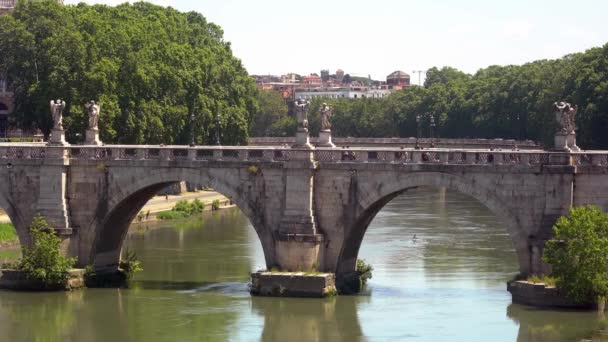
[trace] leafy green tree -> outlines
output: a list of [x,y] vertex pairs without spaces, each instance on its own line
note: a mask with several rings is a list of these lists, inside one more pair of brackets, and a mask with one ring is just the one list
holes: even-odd
[[21,128],[39,128],[47,135],[52,127],[48,106],[50,99],[63,98],[67,104],[64,114],[68,140],[76,143],[84,134],[88,120],[83,105],[93,99],[101,103],[100,129],[101,137],[106,143],[150,143],[183,144],[188,143],[193,132],[197,143],[211,143],[214,135],[214,121],[217,113],[221,118],[222,144],[241,144],[246,141],[249,123],[257,109],[255,84],[245,70],[241,62],[232,55],[230,44],[224,40],[222,29],[195,12],[185,13],[143,2],[115,6],[93,5],[63,6],[52,0],[40,1],[19,1],[14,11],[0,18],[0,69],[7,72],[15,98],[14,122]]
[[30,226],[30,230],[31,246],[23,247],[23,257],[19,264],[19,269],[23,271],[28,278],[39,282],[45,286],[51,288],[64,285],[69,278],[69,271],[74,265],[77,259],[73,258],[68,258],[61,254],[60,248],[61,240],[57,235],[55,231],[39,213],[34,218]]
[[552,265],[552,273],[557,279],[557,286],[565,290],[568,296],[579,302],[589,302],[599,298],[605,299],[608,294],[608,215],[595,206],[583,206],[572,208],[568,216],[561,217],[554,226],[554,238],[545,244],[544,260]]
[[249,134],[256,137],[271,136],[273,132],[272,126],[277,122],[287,115],[288,108],[279,92],[275,91],[257,91],[256,98],[260,109],[252,119]]

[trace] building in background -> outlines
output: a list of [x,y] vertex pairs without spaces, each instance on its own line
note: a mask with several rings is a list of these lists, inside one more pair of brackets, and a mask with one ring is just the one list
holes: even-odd
[[410,75],[402,71],[398,70],[399,71],[395,71],[389,75],[387,77],[386,83],[390,86],[395,86],[403,88],[404,87],[410,86]]

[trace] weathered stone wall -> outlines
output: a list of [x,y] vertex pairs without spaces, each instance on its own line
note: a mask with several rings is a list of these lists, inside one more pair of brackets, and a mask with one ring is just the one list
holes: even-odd
[[[543,148],[537,143],[530,140],[490,139],[448,139],[438,138],[434,139],[426,138],[360,138],[332,137],[332,141],[338,146],[363,147],[415,147],[417,139],[420,146],[429,148],[432,142],[435,147],[442,148],[451,148],[484,149],[511,149],[515,147],[522,150],[530,150]],[[292,146],[295,142],[295,138],[291,137],[250,137],[248,140],[248,145],[253,146],[280,146],[285,145]],[[319,142],[319,138],[315,137],[310,137],[311,144],[315,145]]]
[[518,255],[521,273],[541,273],[548,270],[541,260],[543,243],[551,236],[551,227],[558,216],[567,213],[571,204],[572,192],[573,167],[512,166],[412,165],[394,164],[352,163],[334,164],[320,164],[315,176],[315,214],[319,229],[326,239],[325,260],[325,271],[336,271],[339,276],[354,272],[358,251],[368,225],[383,206],[402,191],[420,186],[430,186],[443,187],[469,195],[487,206],[503,223],[512,240]]
[[250,220],[262,242],[268,263],[272,264],[274,259],[274,243],[271,230],[278,228],[281,215],[284,171],[272,164],[258,165],[258,174],[252,174],[244,165],[208,164],[185,162],[162,163],[152,166],[147,162],[125,162],[113,161],[104,163],[86,162],[79,161],[71,166],[70,197],[76,200],[71,205],[73,226],[78,227],[76,235],[72,237],[71,251],[78,255],[80,264],[94,263],[100,268],[116,266],[124,238],[129,225],[144,204],[161,189],[168,184],[185,181],[210,187],[230,198]]
[[[261,241],[268,266],[294,271],[313,269],[337,274],[337,281],[352,274],[361,243],[370,223],[383,206],[400,193],[419,186],[443,187],[469,195],[488,207],[503,223],[512,240],[518,256],[522,274],[547,272],[541,260],[544,243],[551,235],[551,227],[559,216],[567,213],[571,205],[596,204],[608,211],[608,155],[600,153],[587,153],[578,157],[540,152],[517,152],[439,151],[430,153],[417,151],[356,149],[351,151],[356,159],[343,159],[343,149],[296,150],[292,149],[231,148],[220,150],[151,147],[76,148],[72,150],[28,145],[20,149],[7,144],[0,146],[0,204],[16,226],[22,244],[28,243],[27,227],[36,213],[43,213],[63,237],[67,254],[78,257],[79,266],[94,264],[100,269],[115,270],[128,226],[146,202],[160,190],[170,184],[183,181],[212,188],[230,198],[250,220]],[[154,155],[145,155],[152,150],[161,151]]]

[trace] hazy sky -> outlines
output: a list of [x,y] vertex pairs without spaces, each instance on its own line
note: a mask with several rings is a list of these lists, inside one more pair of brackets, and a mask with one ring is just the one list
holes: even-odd
[[[433,66],[451,66],[470,73],[489,65],[520,64],[538,59],[557,58],[572,52],[578,52],[608,43],[608,1],[604,0],[546,0],[511,0],[507,1],[479,0],[367,0],[306,0],[302,1],[252,0],[152,0],[155,4],[171,6],[181,11],[196,11],[223,28],[227,40],[231,41],[234,54],[241,59],[250,74],[319,73],[321,69],[328,69],[333,73],[339,67],[352,75],[363,76],[371,74],[374,79],[384,79],[387,74],[398,69],[412,74],[412,70],[423,70]],[[126,1],[114,0],[91,0],[83,2],[115,5]],[[66,0],[66,4],[74,4],[82,1]],[[417,76],[413,75],[412,81],[417,84]]]

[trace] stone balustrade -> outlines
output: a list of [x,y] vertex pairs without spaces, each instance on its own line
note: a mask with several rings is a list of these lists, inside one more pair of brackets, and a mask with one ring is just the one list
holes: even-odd
[[[313,150],[284,147],[254,146],[199,146],[195,147],[183,146],[159,146],[119,145],[95,146],[48,146],[37,144],[0,144],[0,159],[22,160],[27,159],[51,159],[63,157],[73,160],[110,160],[209,161],[278,162],[297,160],[312,160],[322,163],[386,163],[409,164],[517,165],[583,165],[608,166],[608,151],[590,151],[566,153],[537,150],[517,150],[451,149],[428,149],[420,150],[403,148],[318,148]],[[550,160],[551,155],[563,157]]]

